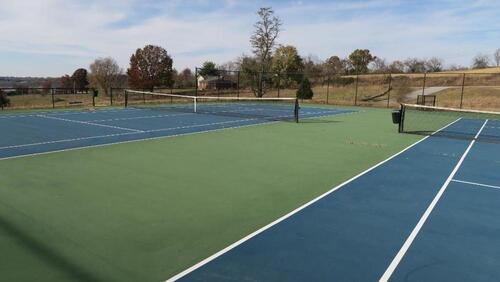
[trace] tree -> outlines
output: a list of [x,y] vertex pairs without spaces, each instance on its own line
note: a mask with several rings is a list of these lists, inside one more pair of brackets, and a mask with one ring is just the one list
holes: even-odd
[[389,68],[388,67],[385,59],[376,57],[372,62],[370,65],[371,65],[371,69],[373,73],[385,73],[387,72]]
[[87,76],[87,70],[83,68],[76,69],[71,78],[74,84],[73,86],[74,86],[77,91],[84,91],[87,87],[89,84]]
[[500,65],[500,48],[498,49],[494,52],[493,58],[494,57],[495,64],[498,68]]
[[336,74],[334,75],[343,74],[346,72],[346,61],[341,59],[337,56],[332,56],[326,60],[324,66],[325,64],[325,72],[329,75]]
[[452,71],[458,71],[463,70],[461,71],[466,70],[469,68],[464,66],[453,64],[451,65],[450,65],[448,69]]
[[216,64],[210,61],[205,61],[202,66],[198,71],[198,75],[203,76],[216,76],[218,75],[218,71],[216,67]]
[[222,64],[218,66],[218,70],[219,69],[236,72],[237,71],[239,70],[239,65],[238,61],[229,61],[227,62]]
[[368,67],[369,63],[373,61],[376,57],[375,57],[371,55],[369,50],[367,49],[356,49],[356,50],[352,52],[349,56],[349,60],[353,67],[357,74],[358,73],[362,73],[360,74],[368,73]]
[[405,64],[402,62],[398,60],[396,60],[391,63],[388,68],[390,73],[403,73],[405,70]]
[[287,86],[293,83],[300,83],[302,77],[296,74],[304,70],[304,64],[302,59],[299,55],[297,49],[293,46],[289,45],[287,46],[281,46],[277,48],[272,59],[272,72],[278,76],[280,85]]
[[99,58],[94,61],[90,66],[90,80],[92,85],[102,90],[106,94],[104,95],[109,95],[109,88],[116,86],[123,72],[120,68],[117,63],[114,59],[110,57],[104,58]]
[[130,66],[127,71],[129,78],[129,84],[132,88],[139,89],[147,89],[152,91],[154,87],[165,86],[171,87],[173,83],[173,69],[172,67],[173,61],[164,48],[152,45],[146,45],[145,47],[137,49],[130,59]]
[[42,94],[44,94],[44,95],[49,93],[50,89],[52,88],[52,84],[50,80],[44,80],[41,85],[42,90]]
[[[314,83],[323,80],[322,76],[323,72],[323,63],[317,56],[313,55],[309,55],[303,59],[303,75],[306,76],[312,80],[314,79],[315,80],[310,83]],[[297,75],[297,80],[298,84],[302,79],[302,75]]]
[[425,68],[427,72],[439,72],[443,70],[443,60],[439,58],[435,57],[432,57],[425,62]]
[[243,55],[239,60],[240,77],[240,87],[245,88],[250,87],[255,94],[258,90],[257,87],[259,84],[258,82],[260,77],[259,72],[259,65],[255,57]]
[[0,89],[0,106],[3,110],[4,107],[10,106],[10,100],[4,92]]
[[306,78],[304,78],[301,82],[298,90],[297,91],[297,98],[302,99],[312,99],[312,98],[314,94],[311,88],[311,86],[310,81]]
[[408,58],[410,59],[405,60],[404,64],[405,64],[408,73],[424,73],[426,70],[426,66],[424,65],[427,63],[423,60],[422,60],[415,58]]
[[192,69],[186,68],[184,70],[179,73],[176,77],[175,85],[178,87],[184,88],[193,87],[195,83],[195,78],[191,70]]
[[59,83],[61,88],[72,89],[73,87],[73,82],[72,78],[68,75],[65,75],[60,78],[60,83]]
[[260,74],[257,82],[257,86],[253,88],[254,90],[254,94],[258,97],[262,97],[265,93],[263,74],[270,70],[272,51],[275,46],[276,42],[275,42],[281,30],[282,22],[279,18],[274,15],[274,11],[269,7],[264,8],[260,8],[257,13],[260,19],[254,25],[255,29],[251,37],[250,42],[254,53],[257,59],[259,66]]
[[484,54],[478,54],[473,58],[472,67],[473,69],[477,69],[486,68],[489,66],[490,60],[488,56]]

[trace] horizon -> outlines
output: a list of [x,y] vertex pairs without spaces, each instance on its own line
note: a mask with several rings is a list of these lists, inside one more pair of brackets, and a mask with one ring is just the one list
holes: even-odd
[[3,35],[0,41],[0,77],[58,77],[82,67],[87,69],[96,58],[109,56],[116,59],[121,68],[127,70],[130,54],[150,43],[165,48],[173,59],[175,68],[179,71],[187,67],[193,69],[208,60],[220,64],[233,60],[244,54],[251,54],[249,39],[257,18],[256,12],[259,7],[271,6],[283,22],[283,30],[278,39],[278,44],[296,46],[303,57],[311,56],[323,60],[333,55],[345,57],[355,49],[369,49],[373,55],[392,61],[415,57],[422,58],[438,57],[444,60],[446,66],[454,65],[469,66],[474,56],[481,53],[489,56],[499,47],[500,23],[495,19],[500,4],[484,1],[393,1],[384,0],[364,1],[257,1],[250,3],[242,1],[106,1],[24,1],[17,3],[0,0],[0,30]]

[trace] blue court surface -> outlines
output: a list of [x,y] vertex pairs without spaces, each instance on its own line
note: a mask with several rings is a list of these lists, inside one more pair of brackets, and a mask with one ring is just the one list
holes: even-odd
[[477,138],[469,140],[432,136],[426,137],[394,156],[331,190],[323,195],[171,278],[171,280],[192,281],[409,281],[500,281],[500,144],[478,141],[481,134],[500,137],[500,121],[461,119],[449,125],[447,129],[466,131]]
[[[292,123],[294,118],[293,108],[289,106],[250,104],[241,105],[235,104],[211,105],[200,106],[200,112],[194,113],[189,105],[146,108],[106,109],[91,111],[86,110],[64,111],[52,111],[12,114],[0,114],[0,132],[9,133],[4,135],[0,139],[0,159],[79,148],[154,138],[182,135],[231,128],[254,125],[285,120]],[[352,112],[352,110],[325,108],[304,107],[300,111],[300,118],[309,118],[346,113]]]

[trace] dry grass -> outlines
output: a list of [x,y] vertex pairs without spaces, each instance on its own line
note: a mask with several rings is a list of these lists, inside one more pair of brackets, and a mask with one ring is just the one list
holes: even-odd
[[[473,109],[488,110],[499,111],[500,107],[500,87],[466,87],[464,90],[463,104],[463,108],[468,109]],[[461,92],[461,88],[450,88],[436,93],[437,99],[437,105],[445,107],[453,107],[457,108],[460,107]]]
[[476,74],[485,74],[500,73],[500,67],[488,67],[490,68],[476,69],[466,70],[448,71],[445,73],[457,73]]
[[[52,97],[50,94],[46,95],[34,94],[28,94],[26,95],[16,95],[8,97],[10,101],[10,105],[7,109],[28,109],[51,108],[53,107]],[[54,104],[56,108],[79,107],[89,107],[93,106],[91,94],[54,94]],[[110,102],[109,97],[98,96],[95,101],[97,106],[109,106]],[[114,101],[118,102],[117,100]]]

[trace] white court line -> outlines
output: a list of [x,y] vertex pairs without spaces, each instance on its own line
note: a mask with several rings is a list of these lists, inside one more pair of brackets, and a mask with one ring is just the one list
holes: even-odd
[[[242,244],[261,233],[276,225],[297,213],[346,185],[380,166],[396,157],[430,137],[431,136],[426,136],[395,154],[384,160],[365,170],[351,178],[334,187],[328,191],[290,212],[270,223],[244,237],[221,250],[190,267],[166,280],[166,282],[170,282],[175,281],[185,276],[215,259],[237,247]],[[457,119],[435,132],[437,132],[459,121],[461,119]],[[356,113],[356,111],[351,111],[349,112],[340,113],[339,115]],[[324,116],[330,116],[329,114]],[[316,116],[311,118],[317,118]]]
[[[84,146],[72,148],[41,152],[0,158],[0,161],[3,160],[31,157],[55,153],[99,147],[136,142],[151,140],[177,137],[182,136],[198,134],[233,129],[278,123],[282,121],[268,121],[253,124],[225,127],[207,130],[162,136],[143,138],[131,140],[113,142],[102,144]],[[96,136],[77,138],[72,139],[51,141],[20,145],[15,145],[3,147],[0,147],[0,149],[8,149],[26,146],[32,146],[49,144],[54,143],[77,141],[81,140],[103,138],[125,135],[140,134],[133,132],[126,132],[128,133],[123,133],[100,136]],[[326,111],[324,115],[320,115],[303,118],[304,119],[316,118],[332,116],[331,111]],[[354,111],[348,112],[334,114],[334,116],[357,113]],[[158,129],[157,131],[162,130],[166,131],[172,128]],[[320,112],[314,114],[320,114]],[[147,133],[146,131],[141,133]]]
[[[26,147],[44,145],[57,143],[61,143],[79,141],[83,140],[104,138],[122,136],[126,135],[139,134],[151,133],[164,131],[168,131],[182,129],[201,127],[232,123],[246,122],[253,120],[259,120],[259,118],[251,118],[253,119],[232,120],[228,121],[211,123],[205,124],[198,124],[186,126],[173,127],[148,130],[134,132],[120,133],[94,136],[74,138],[65,139],[49,141],[33,143],[14,145],[0,147],[0,150],[11,149]],[[265,124],[279,121],[272,121],[268,122],[258,123],[255,125],[261,124]],[[291,117],[292,116],[276,117],[279,118]],[[320,117],[322,116],[315,116],[312,118]],[[141,140],[145,140],[150,138],[140,139]],[[320,114],[323,112],[318,112],[316,114]],[[4,158],[0,158],[1,161]],[[115,143],[109,143],[112,144],[117,144]]]
[[25,147],[43,145],[57,143],[61,143],[68,142],[85,140],[90,139],[94,139],[112,137],[128,135],[149,133],[174,130],[191,128],[208,126],[224,124],[231,123],[248,121],[253,119],[244,119],[246,120],[229,121],[213,123],[204,124],[200,124],[185,126],[174,127],[157,129],[134,132],[120,133],[115,134],[99,135],[95,136],[74,138],[50,141],[41,142],[35,143],[25,144],[0,147],[0,150],[5,149],[9,149]]
[[448,177],[424,213],[406,240],[403,245],[394,258],[382,276],[379,281],[383,282],[388,281],[401,261],[412,244],[414,240],[427,220],[433,210],[445,191],[455,175],[458,171],[469,152],[475,143],[476,140],[486,125],[489,120],[486,120],[473,139]]
[[62,121],[76,123],[89,125],[103,127],[116,129],[128,131],[137,132],[141,133],[145,131],[142,130],[139,130],[135,129],[120,127],[116,126],[99,124],[90,122],[74,120],[69,119],[61,118],[50,116],[42,115],[38,115],[38,117],[57,120]]
[[453,179],[451,181],[459,183],[468,184],[476,186],[486,187],[489,188],[500,189],[500,186],[491,185],[485,184],[474,182],[465,181],[461,180]]
[[130,108],[126,109],[124,108],[120,109],[119,107],[114,109],[98,109],[94,111],[84,110],[81,109],[77,110],[60,111],[56,110],[52,111],[38,111],[31,113],[14,113],[0,114],[0,119],[22,118],[27,117],[36,117],[42,114],[46,114],[54,116],[66,115],[83,114],[108,113],[116,112],[138,111],[143,109]]
[[193,113],[189,113],[169,114],[160,115],[144,116],[135,117],[115,118],[107,119],[95,120],[91,120],[88,122],[100,122],[119,121],[130,120],[143,119],[147,119],[158,118],[175,116],[190,115],[196,114],[194,112]]

